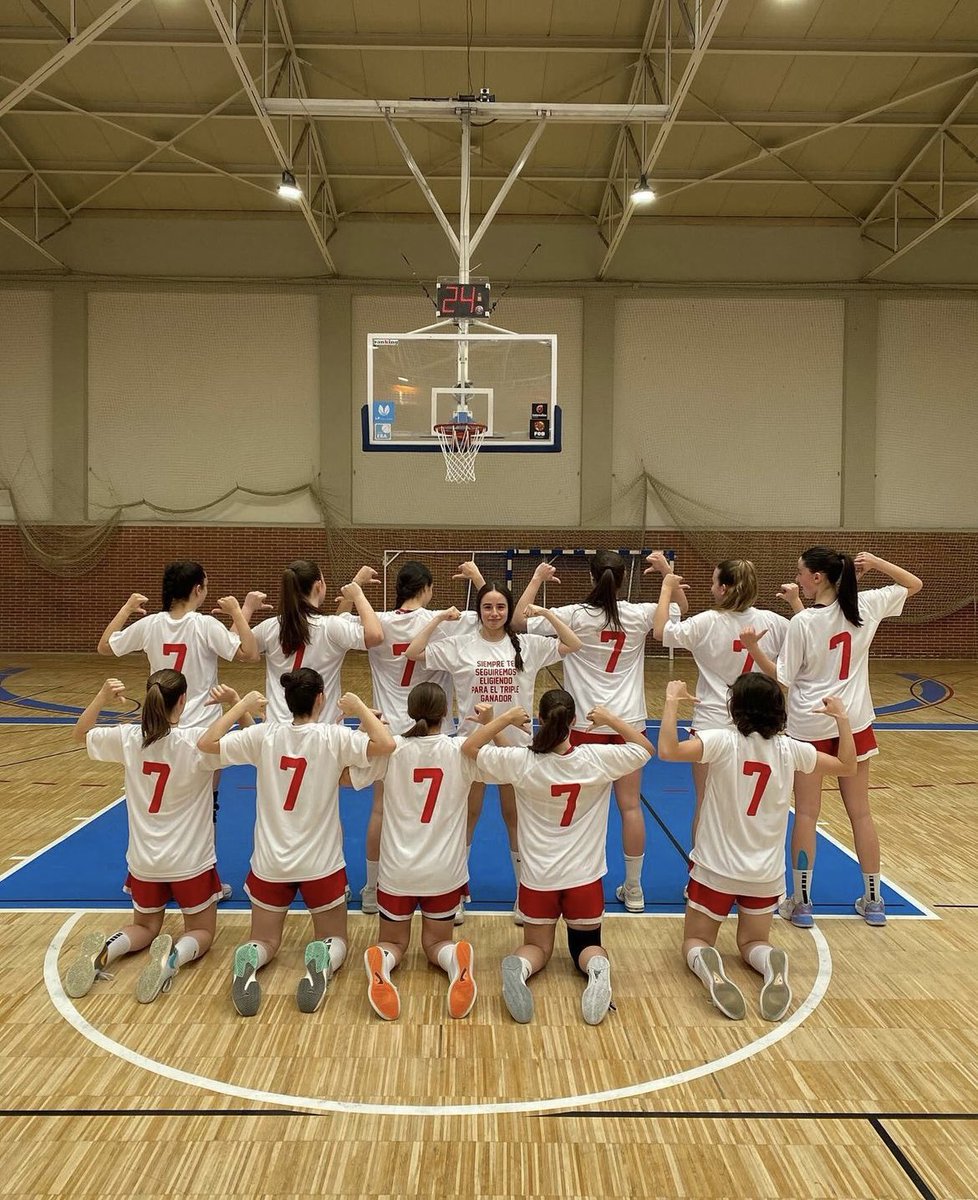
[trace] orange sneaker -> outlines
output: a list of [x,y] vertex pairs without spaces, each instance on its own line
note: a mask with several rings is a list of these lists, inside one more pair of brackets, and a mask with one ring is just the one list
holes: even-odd
[[463,940],[456,943],[454,956],[455,964],[448,992],[448,1001],[449,1013],[452,1018],[463,1018],[468,1015],[474,1005],[477,994],[477,987],[472,974],[474,954],[471,944]]
[[368,999],[375,1012],[384,1020],[396,1020],[400,1012],[400,1003],[398,991],[391,981],[383,950],[377,945],[368,948],[364,956],[365,968],[369,982],[368,989]]

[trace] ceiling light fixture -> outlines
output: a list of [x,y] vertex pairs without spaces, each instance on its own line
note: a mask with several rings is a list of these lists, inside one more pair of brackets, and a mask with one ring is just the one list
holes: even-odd
[[282,198],[294,201],[301,199],[302,195],[301,189],[298,185],[295,176],[292,171],[286,169],[282,171],[281,181],[278,187],[278,195]]
[[652,202],[656,197],[656,193],[649,183],[646,175],[642,173],[638,182],[630,195],[631,201],[636,204],[646,204]]

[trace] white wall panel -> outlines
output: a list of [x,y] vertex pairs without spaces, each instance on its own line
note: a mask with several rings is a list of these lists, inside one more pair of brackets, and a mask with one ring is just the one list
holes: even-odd
[[[557,401],[563,411],[563,451],[559,454],[520,453],[480,454],[476,466],[476,484],[447,483],[441,455],[404,452],[392,453],[362,452],[359,409],[366,401],[366,340],[368,333],[409,331],[433,323],[432,305],[426,299],[363,294],[353,299],[353,367],[355,423],[353,434],[353,523],[459,526],[577,526],[580,518],[580,436],[582,305],[578,299],[506,298],[494,315],[492,323],[515,332],[557,333]],[[473,386],[491,386],[492,380],[472,379]],[[454,378],[445,380],[445,386],[454,386]]]
[[[617,302],[614,396],[614,488],[617,520],[629,524],[641,519],[642,486],[636,483],[643,470],[687,499],[673,501],[682,526],[747,527],[833,526],[839,524],[842,417],[844,305],[840,299],[687,298],[627,298]],[[650,499],[645,516],[650,528],[674,525],[673,517]]]
[[9,489],[14,493],[22,519],[41,521],[51,517],[53,489],[57,483],[52,479],[53,323],[53,296],[47,291],[0,290],[0,469],[0,520],[12,520],[14,516]]
[[978,301],[965,297],[899,297],[881,301],[878,343],[877,460],[876,524],[884,528],[978,528],[978,488],[976,484],[976,459],[978,455]]
[[[118,505],[144,500],[166,509],[183,510],[207,504],[236,487],[278,492],[312,482],[318,476],[320,451],[318,315],[316,297],[304,294],[93,292],[89,296],[89,417],[90,517],[100,519]],[[157,513],[145,506],[127,510],[124,520],[288,522],[318,521],[318,511],[307,496],[276,500],[239,496],[203,513]]]

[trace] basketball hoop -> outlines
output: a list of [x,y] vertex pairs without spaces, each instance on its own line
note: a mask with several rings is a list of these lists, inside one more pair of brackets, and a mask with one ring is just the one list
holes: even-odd
[[456,421],[434,425],[433,430],[438,439],[446,465],[446,482],[475,482],[475,461],[487,432],[487,425],[468,421]]

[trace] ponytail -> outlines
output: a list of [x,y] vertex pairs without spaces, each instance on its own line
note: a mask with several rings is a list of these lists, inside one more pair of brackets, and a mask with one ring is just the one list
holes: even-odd
[[429,681],[416,685],[408,695],[407,714],[415,720],[414,726],[401,736],[408,738],[428,736],[438,731],[447,714],[447,698],[445,692],[439,685]]
[[206,572],[199,563],[187,560],[180,560],[167,564],[164,569],[162,581],[162,611],[169,611],[174,601],[189,599],[195,587],[206,584]]
[[288,565],[283,573],[279,623],[279,640],[285,656],[294,655],[310,641],[309,616],[318,611],[308,598],[314,585],[323,577],[318,565],[310,560],[296,560]]
[[494,592],[500,594],[505,599],[507,606],[507,616],[504,629],[515,651],[515,668],[517,672],[522,672],[524,668],[524,662],[522,656],[521,644],[518,637],[511,626],[514,604],[511,592],[506,586],[493,581],[487,581],[479,590],[476,597],[476,610],[482,623],[481,606],[483,598],[488,594]]
[[170,733],[172,710],[179,700],[187,691],[187,680],[183,674],[168,668],[152,673],[147,682],[147,690],[141,713],[142,744],[144,749]]
[[848,622],[859,628],[862,624],[858,601],[858,583],[853,560],[848,554],[833,551],[825,547],[817,546],[804,551],[800,557],[808,571],[824,573],[834,587],[840,608]]
[[433,580],[430,568],[419,562],[411,561],[404,564],[399,571],[396,578],[396,587],[395,608],[401,608],[403,604],[419,595],[425,588],[432,585]]
[[584,601],[584,605],[601,609],[605,615],[605,625],[621,631],[617,596],[624,579],[625,564],[621,556],[611,551],[600,550],[591,558],[590,571],[594,585],[591,591]]
[[540,725],[532,741],[530,748],[534,754],[543,754],[551,752],[568,738],[576,716],[576,707],[572,696],[563,689],[556,688],[547,691],[541,698],[539,706]]
[[741,559],[737,560],[729,559],[719,563],[716,568],[718,584],[725,586],[727,590],[722,600],[718,602],[716,607],[721,611],[742,612],[751,607],[757,599],[758,589],[755,567],[751,561]]

